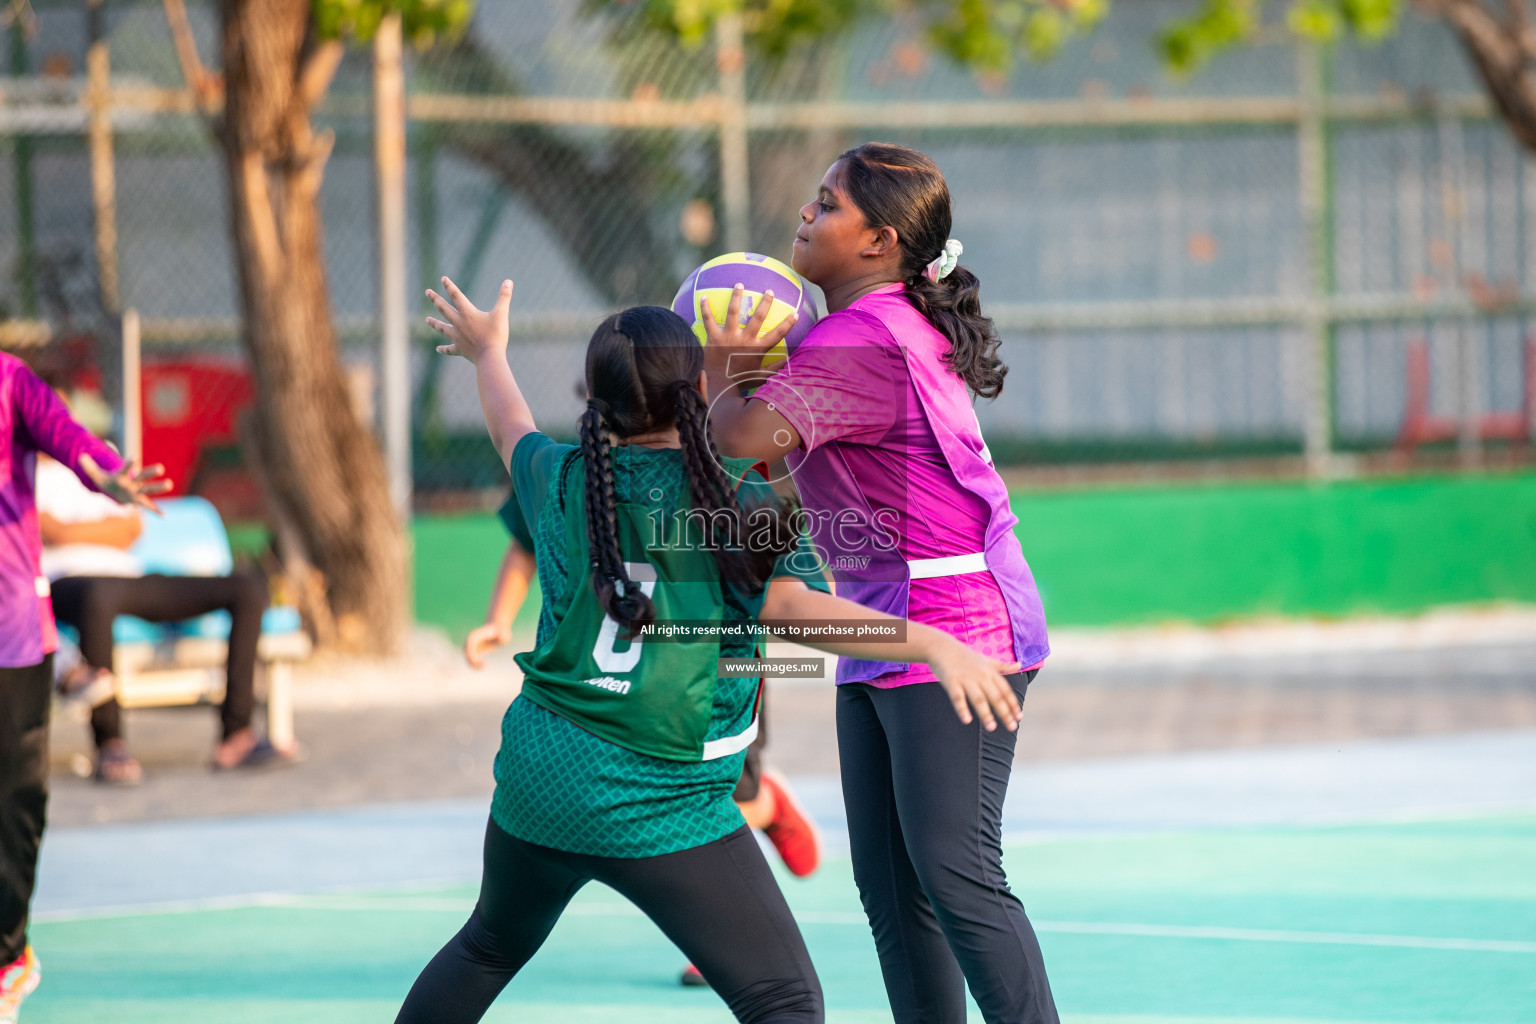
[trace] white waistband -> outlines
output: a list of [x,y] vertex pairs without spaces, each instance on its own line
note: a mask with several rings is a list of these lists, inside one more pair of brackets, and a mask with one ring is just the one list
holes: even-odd
[[39,576],[35,578],[35,589],[36,595],[40,598],[46,598],[50,596],[51,592],[50,582],[47,576]]
[[908,560],[909,578],[914,580],[967,574],[988,570],[984,551],[970,554],[913,560]]
[[705,742],[703,746],[701,760],[706,761],[717,759],[746,749],[757,736],[759,729],[759,716],[755,715],[749,727],[738,735]]

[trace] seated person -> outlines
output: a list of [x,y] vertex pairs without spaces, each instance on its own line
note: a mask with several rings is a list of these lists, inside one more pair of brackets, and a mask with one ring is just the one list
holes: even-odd
[[[36,483],[37,505],[43,543],[42,570],[50,580],[55,618],[79,631],[79,649],[88,666],[109,671],[113,664],[113,623],[117,615],[130,615],[154,622],[175,622],[223,609],[231,615],[225,696],[221,709],[222,737],[213,754],[212,766],[218,770],[272,765],[297,760],[297,747],[280,749],[257,737],[252,727],[255,661],[267,596],[264,580],[241,574],[215,577],[146,575],[130,548],[143,530],[138,511],[87,490],[62,464],[39,458]],[[102,783],[133,785],[142,779],[142,768],[125,745],[121,707],[114,696],[100,702],[90,712],[97,757],[94,777]]]

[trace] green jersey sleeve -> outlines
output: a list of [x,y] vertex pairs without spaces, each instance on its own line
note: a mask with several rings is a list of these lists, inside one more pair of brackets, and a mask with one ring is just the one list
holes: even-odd
[[515,504],[521,513],[522,534],[519,534],[503,508],[502,520],[520,543],[532,552],[533,544],[529,524],[537,523],[544,505],[550,493],[550,482],[567,456],[576,450],[575,446],[556,442],[545,434],[533,432],[522,437],[515,447],[510,462],[510,472],[513,484],[513,492],[508,504]]
[[534,544],[528,524],[524,517],[516,495],[512,494],[497,511],[498,517],[513,540],[526,551],[531,553],[534,549]]

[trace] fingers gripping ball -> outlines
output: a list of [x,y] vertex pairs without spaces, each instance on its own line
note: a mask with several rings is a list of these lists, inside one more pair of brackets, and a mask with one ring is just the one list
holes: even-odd
[[703,264],[689,275],[673,300],[672,309],[691,325],[701,344],[707,342],[700,309],[707,300],[716,323],[724,321],[734,286],[739,283],[745,285],[739,320],[744,325],[757,309],[765,291],[774,291],[774,303],[762,328],[766,332],[779,324],[793,310],[798,310],[799,318],[787,336],[766,353],[763,360],[764,369],[774,369],[787,358],[816,322],[817,312],[805,281],[789,266],[771,257],[755,253],[735,252],[717,257]]

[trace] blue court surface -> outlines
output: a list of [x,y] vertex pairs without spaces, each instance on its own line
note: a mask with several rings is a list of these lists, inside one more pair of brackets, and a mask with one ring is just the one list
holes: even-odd
[[[1326,746],[1204,753],[1027,767],[1015,773],[1006,822],[1008,875],[1040,932],[1062,1017],[1071,1024],[1275,1024],[1290,1022],[1505,1024],[1536,1021],[1536,731],[1514,731]],[[61,829],[46,839],[32,938],[45,968],[43,985],[24,1007],[22,1022],[351,1022],[391,1020],[415,974],[463,921],[475,897],[483,802],[364,807],[340,812]],[[591,885],[486,1019],[505,1022],[726,1021],[729,1016],[713,993],[676,986],[681,957],[649,922],[610,891]],[[828,832],[829,861],[811,880],[782,879],[822,978],[831,1022],[888,1021],[877,962],[849,871],[835,779],[793,780]]]

